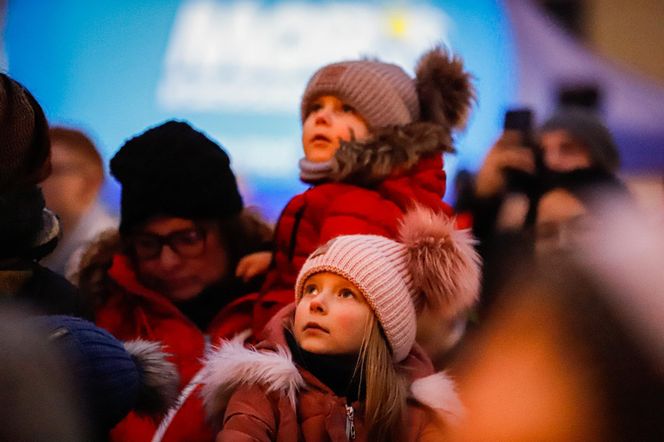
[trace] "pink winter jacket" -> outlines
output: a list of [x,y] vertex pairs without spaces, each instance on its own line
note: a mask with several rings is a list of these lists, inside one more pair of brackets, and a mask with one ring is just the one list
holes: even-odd
[[[280,311],[267,326],[265,333],[268,338],[254,349],[248,349],[239,341],[228,342],[208,358],[204,371],[202,392],[208,418],[221,429],[216,436],[216,442],[269,441],[287,442],[312,441],[348,441],[347,430],[352,421],[355,433],[354,441],[367,441],[362,414],[362,403],[352,403],[353,419],[349,419],[345,398],[337,396],[310,373],[293,363],[285,338],[285,326],[292,316],[295,306],[290,305]],[[416,345],[402,364],[412,380],[408,405],[408,425],[406,441],[440,441],[450,424],[460,416],[461,408],[451,380],[444,373],[435,373],[426,355]]]

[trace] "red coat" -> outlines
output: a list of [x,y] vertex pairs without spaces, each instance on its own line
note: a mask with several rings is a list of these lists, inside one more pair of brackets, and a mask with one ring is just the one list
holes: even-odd
[[[143,339],[161,342],[179,369],[181,389],[187,385],[196,372],[201,368],[201,360],[210,343],[219,343],[221,339],[229,338],[251,327],[251,311],[256,298],[255,294],[241,296],[224,307],[215,317],[206,331],[202,331],[194,324],[165,296],[147,288],[138,281],[127,257],[123,255],[115,255],[107,276],[115,283],[113,291],[96,313],[96,323],[121,340]],[[110,438],[115,441],[150,441],[158,424],[150,419],[131,414],[114,428]],[[191,410],[193,420],[193,414],[203,412],[199,409]]]
[[274,256],[271,268],[267,275],[254,311],[254,332],[258,337],[262,329],[276,311],[294,300],[293,290],[298,273],[307,257],[318,247],[336,236],[347,234],[376,234],[396,239],[400,218],[412,205],[417,204],[452,215],[452,208],[442,201],[446,187],[442,155],[438,153],[424,156],[410,169],[403,171],[396,167],[394,172],[374,186],[366,187],[348,182],[328,182],[314,186],[291,199],[281,214],[275,230]]

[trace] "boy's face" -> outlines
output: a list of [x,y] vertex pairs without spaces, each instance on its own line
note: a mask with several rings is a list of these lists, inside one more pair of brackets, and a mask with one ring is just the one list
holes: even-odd
[[315,100],[307,111],[307,116],[303,124],[302,135],[302,142],[306,160],[314,162],[325,162],[332,158],[340,145],[340,140],[349,141],[353,138],[360,141],[368,138],[369,130],[364,120],[353,108],[334,96],[325,95]]
[[336,274],[327,272],[313,274],[305,281],[302,295],[296,307],[294,323],[294,333],[296,340],[301,348],[307,351],[318,354],[347,355],[357,353],[362,344],[372,312],[369,306],[357,287],[346,279]]

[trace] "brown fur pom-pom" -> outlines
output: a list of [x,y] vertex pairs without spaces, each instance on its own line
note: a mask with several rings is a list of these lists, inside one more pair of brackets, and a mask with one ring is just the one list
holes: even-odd
[[475,91],[471,83],[471,75],[464,70],[463,63],[461,59],[448,53],[449,52],[441,47],[436,47],[423,55],[418,62],[416,69],[416,86],[421,109],[421,120],[428,121],[453,129],[460,129],[464,127],[472,104],[475,99]]

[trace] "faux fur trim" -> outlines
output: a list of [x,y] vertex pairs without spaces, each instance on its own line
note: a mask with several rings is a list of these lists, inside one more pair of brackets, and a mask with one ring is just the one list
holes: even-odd
[[276,351],[263,351],[245,348],[243,344],[245,338],[239,337],[224,343],[216,350],[209,354],[206,359],[201,378],[202,388],[202,395],[207,417],[212,422],[219,422],[222,418],[231,395],[236,388],[242,385],[250,385],[259,384],[266,388],[266,393],[280,392],[288,397],[295,409],[297,392],[306,384],[292,360],[290,352],[287,348],[278,346]]
[[416,69],[416,87],[420,104],[421,120],[439,124],[447,127],[459,129],[464,127],[472,104],[475,100],[475,92],[471,82],[471,75],[464,71],[463,63],[460,58],[451,54],[442,47],[436,47],[423,55],[418,62]]
[[179,375],[176,365],[167,360],[167,354],[163,352],[160,343],[140,340],[124,342],[124,347],[134,360],[141,373],[141,384],[135,408],[135,412],[146,414],[163,414],[175,403],[178,396]]
[[416,307],[420,309],[425,305],[430,308],[439,311],[447,318],[455,317],[474,305],[478,299],[480,286],[481,259],[474,247],[476,242],[469,230],[456,230],[455,219],[420,206],[415,206],[403,216],[400,228],[400,236],[408,251],[408,265],[415,287],[419,288],[421,299],[414,299]]
[[407,171],[417,164],[422,157],[430,154],[448,152],[454,152],[451,131],[443,126],[426,122],[415,122],[401,126],[391,126],[375,130],[370,140],[363,142],[356,141],[342,142],[333,159],[332,170],[330,177],[333,181],[341,181],[364,186],[372,185],[385,179],[396,170]]
[[417,380],[413,382],[410,388],[411,395],[416,401],[433,409],[446,423],[455,424],[463,417],[464,409],[456,391],[456,386],[453,380],[444,372],[440,372]]

